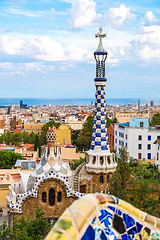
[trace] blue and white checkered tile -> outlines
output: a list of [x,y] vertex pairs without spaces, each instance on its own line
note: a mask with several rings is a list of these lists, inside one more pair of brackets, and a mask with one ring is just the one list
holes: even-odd
[[103,86],[96,86],[96,92],[95,97],[96,95],[95,106],[95,113],[93,130],[91,148],[91,150],[97,149],[104,150],[108,150],[108,143],[107,139],[108,139],[106,123],[105,102],[105,87]]

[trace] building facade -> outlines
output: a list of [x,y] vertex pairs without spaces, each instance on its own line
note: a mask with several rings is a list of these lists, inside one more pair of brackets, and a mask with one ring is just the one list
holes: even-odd
[[138,111],[136,110],[131,112],[127,111],[128,112],[116,111],[114,113],[114,117],[118,119],[116,120],[120,123],[125,123],[130,122],[130,118],[149,118],[150,111],[148,110]]
[[118,154],[119,154],[121,147],[126,147],[128,152],[130,156],[136,159],[141,160],[145,159],[148,160],[155,159],[155,148],[153,144],[157,139],[160,139],[160,130],[155,127],[154,128],[150,128],[148,118],[132,118],[129,124],[120,124],[116,123],[114,126],[115,142],[115,149],[117,153]]

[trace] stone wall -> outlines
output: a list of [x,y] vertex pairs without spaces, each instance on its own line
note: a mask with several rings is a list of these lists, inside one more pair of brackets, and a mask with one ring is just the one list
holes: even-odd
[[[76,199],[78,198],[74,197],[67,197],[66,192],[65,186],[60,181],[51,179],[47,179],[49,180],[44,181],[39,187],[37,198],[30,198],[24,201],[23,205],[22,206],[22,212],[25,217],[30,217],[31,219],[35,218],[35,211],[39,206],[45,213],[45,218],[59,218],[61,214],[65,211],[67,207],[69,207],[72,202]],[[54,206],[50,206],[49,203],[49,191],[52,187],[55,191],[55,202]],[[46,202],[42,202],[42,193],[45,192],[46,192]],[[58,192],[61,192],[61,199],[62,199],[59,203],[58,200]]]
[[[80,179],[79,177],[80,183],[80,193],[83,188],[81,186],[83,185],[87,186],[85,188],[85,192],[87,193],[91,193],[100,192],[106,190],[108,186],[109,181],[110,177],[111,179],[112,173],[105,174],[103,173],[89,173],[86,171],[86,167],[84,166],[80,173]],[[102,180],[103,178],[103,182]]]

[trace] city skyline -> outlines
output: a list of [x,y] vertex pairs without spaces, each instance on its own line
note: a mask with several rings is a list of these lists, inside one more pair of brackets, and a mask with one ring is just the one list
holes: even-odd
[[105,49],[108,53],[108,57],[106,65],[106,76],[108,80],[106,87],[106,97],[111,98],[159,98],[160,92],[159,82],[160,50],[160,3],[157,1],[134,1],[134,3],[129,0],[115,2],[113,1],[108,2],[97,0],[61,0],[57,1],[45,0],[40,0],[36,1],[28,0],[5,1],[1,0],[0,23],[0,71],[1,97],[14,98],[77,98],[94,98],[94,88],[93,81],[95,77],[95,62],[93,53],[98,46],[98,40],[93,36],[99,31],[99,26],[103,26],[103,31],[107,33],[107,38],[102,41]]

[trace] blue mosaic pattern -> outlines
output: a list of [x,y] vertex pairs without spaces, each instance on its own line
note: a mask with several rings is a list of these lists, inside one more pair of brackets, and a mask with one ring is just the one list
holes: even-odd
[[[81,239],[82,240],[86,239],[90,239],[99,240],[99,239],[104,240],[133,240],[142,239],[142,235],[147,234],[148,237],[151,235],[151,231],[148,227],[144,226],[134,219],[130,215],[119,210],[112,206],[108,206],[108,209],[101,209],[98,217],[94,217],[86,231]],[[87,238],[90,236],[92,238]]]
[[106,121],[105,102],[105,87],[103,86],[96,86],[96,90],[95,113],[93,130],[91,146],[91,150],[94,150],[95,148],[101,150],[108,150],[109,148],[108,138],[107,131]]

